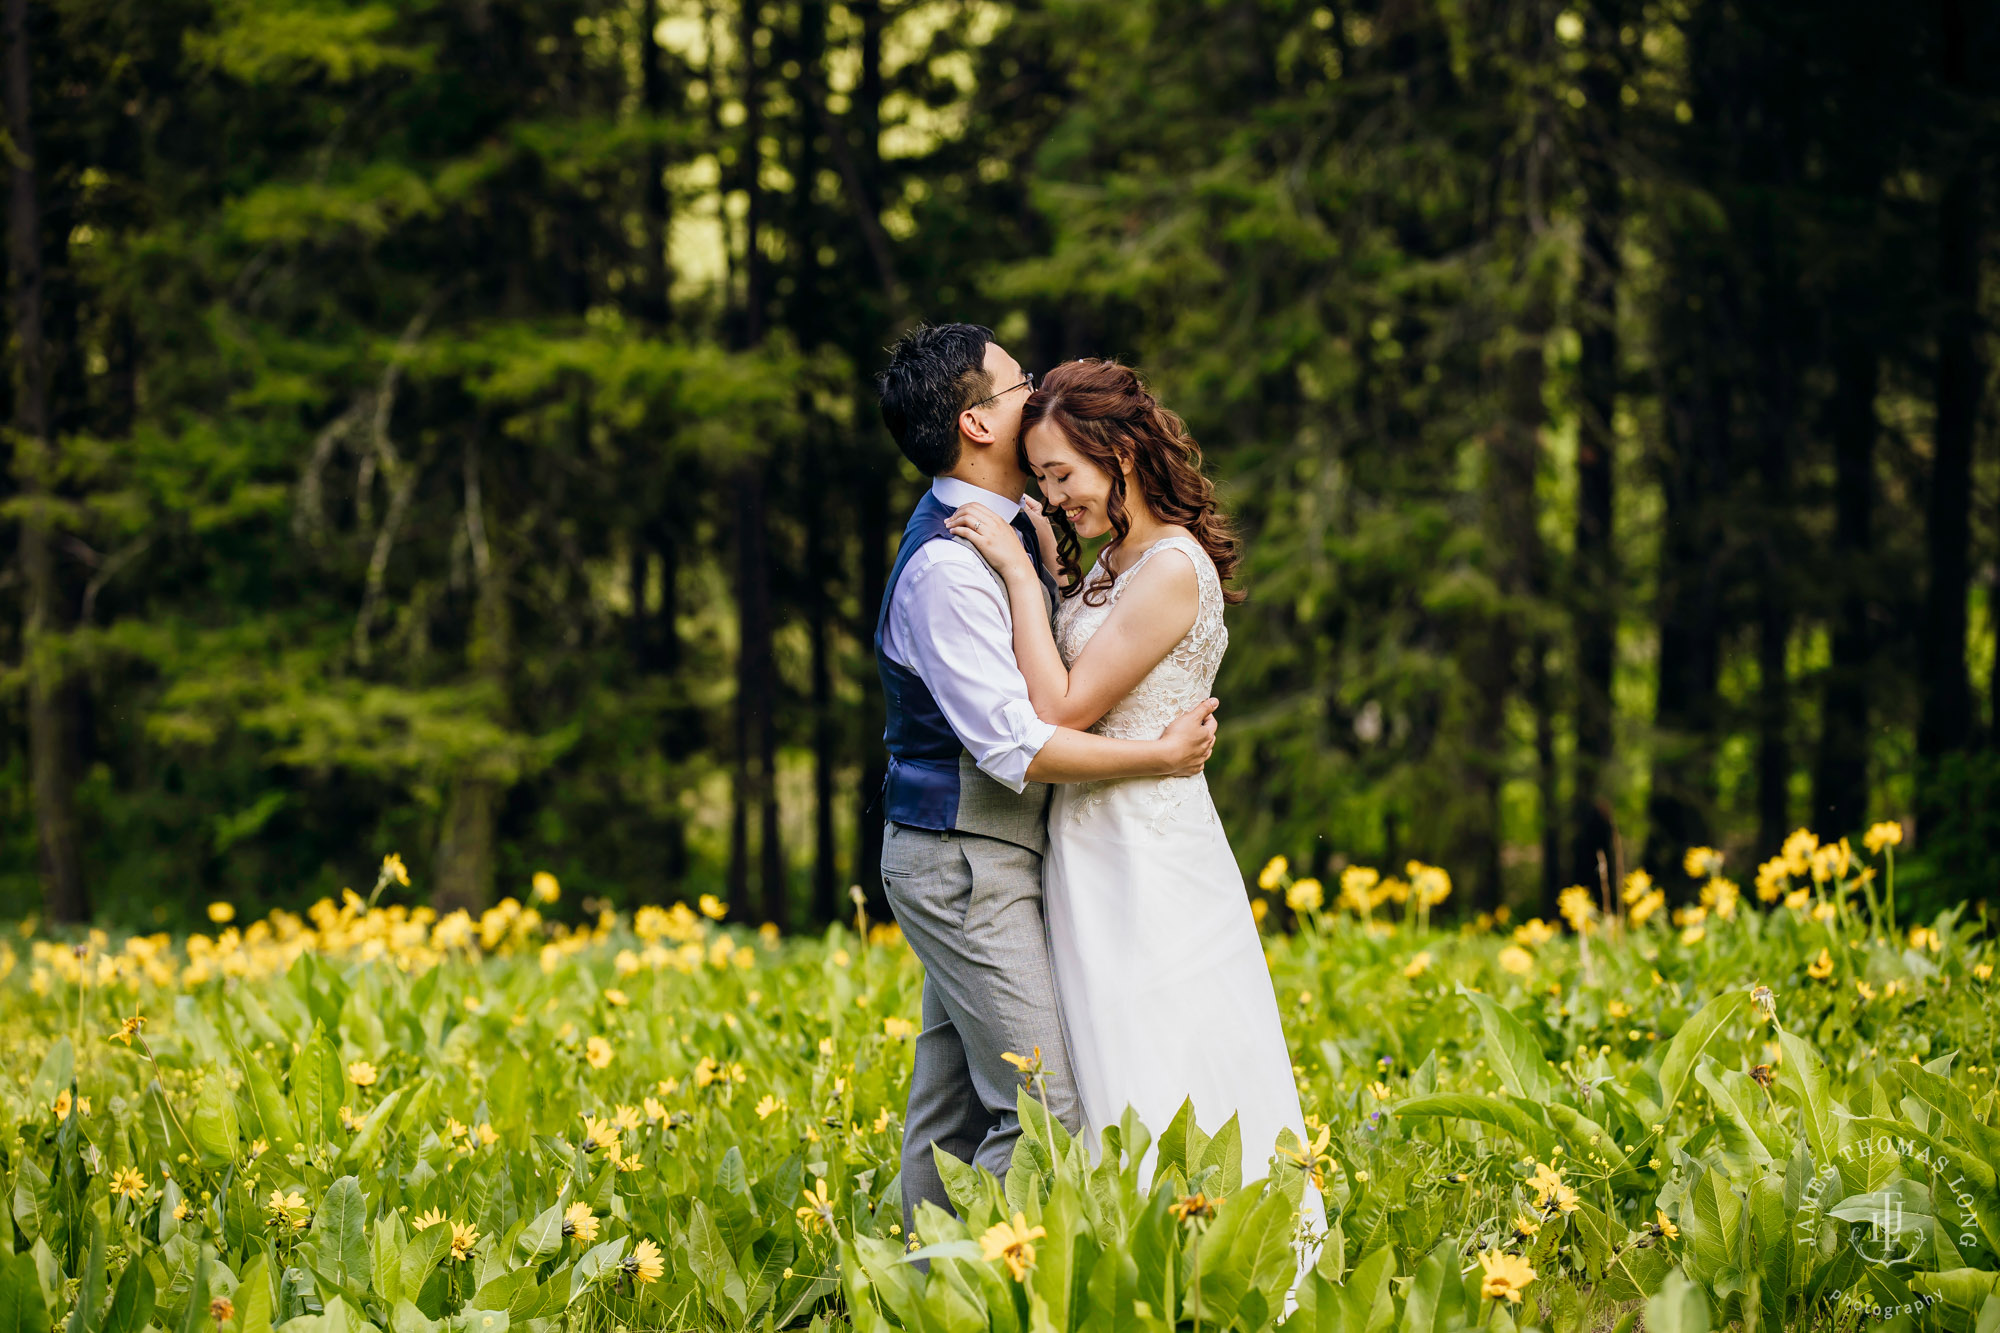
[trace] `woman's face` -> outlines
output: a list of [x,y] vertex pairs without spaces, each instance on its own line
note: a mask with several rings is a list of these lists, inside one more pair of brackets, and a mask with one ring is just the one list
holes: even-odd
[[1108,509],[1112,476],[1075,449],[1058,425],[1045,417],[1029,428],[1023,439],[1024,450],[1047,507],[1062,510],[1080,538],[1093,539],[1111,531]]

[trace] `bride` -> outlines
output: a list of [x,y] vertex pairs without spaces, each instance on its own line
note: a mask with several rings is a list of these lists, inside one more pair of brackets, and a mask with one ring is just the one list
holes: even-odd
[[[1043,889],[1058,998],[1090,1143],[1130,1105],[1156,1134],[1191,1097],[1197,1123],[1210,1132],[1237,1115],[1248,1179],[1260,1179],[1282,1129],[1307,1136],[1269,971],[1235,859],[1201,774],[1192,777],[1124,779],[1057,787],[1051,810]],[[1208,696],[1227,643],[1222,608],[1244,596],[1223,586],[1239,565],[1236,546],[1192,439],[1130,369],[1107,360],[1078,360],[1052,371],[1023,408],[1021,448],[1046,503],[1025,500],[1048,567],[1061,569],[1062,596],[1052,633],[1038,576],[1016,531],[976,503],[955,512],[950,529],[976,546],[1008,584],[1016,655],[1038,715],[1048,722],[1119,738],[1156,739],[1171,720]],[[1111,537],[1086,576],[1079,571],[1079,538]],[[1315,1230],[1324,1224],[1318,1196],[1308,1179],[1303,1211]]]

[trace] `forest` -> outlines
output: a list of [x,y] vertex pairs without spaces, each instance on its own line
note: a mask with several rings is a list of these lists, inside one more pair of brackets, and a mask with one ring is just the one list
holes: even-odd
[[1452,910],[1552,915],[1558,892],[1647,868],[1677,901],[1694,894],[1682,850],[1711,845],[1744,877],[1802,824],[1829,839],[1906,819],[1905,894],[2000,904],[2000,432],[1991,377],[1999,10],[1972,0],[1352,0],[4,0],[8,361],[0,574],[0,916],[184,929],[217,899],[255,915],[360,884],[399,851],[423,900],[476,911],[554,872],[569,912],[720,897],[736,920],[801,930],[849,914],[849,884],[878,893],[881,704],[870,635],[898,532],[922,485],[882,429],[871,380],[894,336],[920,319],[983,322],[1032,371],[1087,354],[1135,364],[1198,438],[1247,546],[1209,782],[1246,871],[1281,853],[1303,874],[1424,859],[1453,876]]

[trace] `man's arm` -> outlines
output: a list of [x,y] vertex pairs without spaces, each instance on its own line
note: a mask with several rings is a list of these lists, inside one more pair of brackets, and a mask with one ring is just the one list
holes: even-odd
[[1143,741],[1114,739],[1060,727],[1036,753],[1026,772],[1029,779],[1038,782],[1067,783],[1117,778],[1152,776],[1191,776],[1201,771],[1214,745],[1217,724],[1212,716],[1218,701],[1212,697],[1175,720],[1158,741]]
[[1207,736],[1200,734],[1213,702],[1178,721],[1159,741],[1116,740],[1054,727],[1036,717],[1013,652],[1011,622],[1004,592],[980,557],[968,546],[938,542],[939,551],[922,553],[905,571],[894,594],[887,648],[922,679],[981,770],[1016,792],[1026,780],[1072,782],[1121,777],[1179,775],[1199,771],[1212,744],[1214,723],[1207,720]]

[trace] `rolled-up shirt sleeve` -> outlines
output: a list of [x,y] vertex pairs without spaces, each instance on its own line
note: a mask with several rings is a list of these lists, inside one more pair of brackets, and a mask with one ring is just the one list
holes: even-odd
[[1057,729],[1036,715],[1013,651],[1010,611],[1003,591],[978,555],[965,546],[939,540],[930,543],[904,571],[896,586],[884,648],[892,658],[914,671],[933,695],[952,729],[982,771],[1015,792],[1023,791],[1030,762]]

